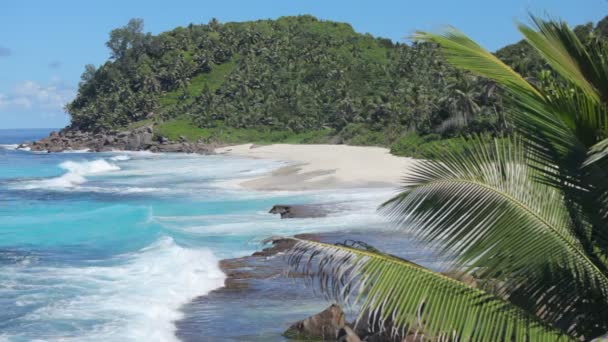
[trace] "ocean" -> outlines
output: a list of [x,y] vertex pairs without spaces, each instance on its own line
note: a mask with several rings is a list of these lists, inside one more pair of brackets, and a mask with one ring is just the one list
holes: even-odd
[[[17,149],[17,143],[46,136],[50,130],[0,130],[0,307],[0,340],[19,341],[172,341],[178,339],[176,323],[196,314],[184,309],[195,299],[223,286],[225,277],[218,265],[218,260],[248,255],[263,247],[262,241],[271,236],[304,233],[329,233],[385,229],[387,223],[376,211],[376,206],[393,193],[393,189],[373,188],[293,192],[243,190],[238,184],[242,181],[287,165],[286,161],[253,159],[219,155],[157,154],[142,152],[89,153],[81,151],[66,153],[36,153]],[[283,220],[267,212],[274,204],[325,203],[339,207],[339,211],[324,218]],[[248,313],[250,334],[256,335],[255,329],[277,322],[263,316],[264,298],[257,298],[256,311]],[[210,310],[207,321],[226,322],[225,331],[238,329],[231,317],[224,317],[226,310]],[[274,328],[278,340],[284,326]],[[247,314],[241,306],[233,311],[241,315]]]

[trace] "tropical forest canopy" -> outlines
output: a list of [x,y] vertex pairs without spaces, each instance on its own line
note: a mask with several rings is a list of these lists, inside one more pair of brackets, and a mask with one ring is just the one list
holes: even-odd
[[[349,24],[321,20],[308,15],[270,20],[223,24],[214,19],[207,24],[183,26],[157,35],[145,33],[142,19],[132,19],[126,26],[113,30],[106,44],[110,51],[110,59],[99,67],[87,64],[75,100],[67,105],[72,128],[89,131],[106,131],[152,122],[195,138],[215,129],[250,130],[296,134],[323,132],[323,136],[340,137],[336,142],[389,145],[407,136],[441,138],[481,131],[495,133],[503,131],[509,126],[503,118],[503,98],[493,82],[454,68],[446,63],[436,47],[429,43],[404,44],[355,32]],[[543,81],[543,70],[547,68],[534,50],[523,41],[498,50],[496,55],[525,76]],[[579,25],[575,31],[586,41],[604,38],[608,33],[608,18],[596,24]]]

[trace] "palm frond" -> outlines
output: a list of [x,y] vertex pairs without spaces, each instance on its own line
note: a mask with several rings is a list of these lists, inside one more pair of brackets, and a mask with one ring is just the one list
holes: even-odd
[[537,90],[520,75],[505,64],[492,54],[480,46],[461,32],[453,28],[448,28],[440,34],[435,34],[424,32],[416,32],[413,38],[416,40],[432,42],[439,45],[446,58],[452,65],[485,77],[495,81],[499,84],[506,87],[519,89],[522,91],[541,96]]
[[[544,56],[553,59],[550,64],[554,66],[564,81],[551,93],[544,93],[530,85],[506,65],[460,33],[449,30],[443,34],[418,34],[418,38],[440,44],[449,61],[456,66],[494,80],[508,95],[505,100],[508,110],[508,116],[516,130],[526,139],[530,156],[536,170],[536,180],[561,190],[570,206],[568,210],[574,226],[573,234],[577,236],[584,249],[595,261],[608,267],[604,260],[608,259],[608,244],[601,241],[608,241],[608,230],[602,228],[608,224],[607,216],[599,214],[597,209],[608,188],[598,189],[598,179],[608,179],[608,170],[595,167],[582,169],[586,159],[588,149],[608,134],[608,112],[605,101],[608,90],[608,66],[605,48],[601,47],[592,48],[586,52],[572,31],[563,23],[546,22],[533,18],[539,31],[524,27],[523,29],[529,37],[529,42],[545,55],[550,55],[554,49],[556,56]],[[605,100],[598,103],[598,97]]]
[[[298,239],[296,244],[289,252],[288,262],[295,272],[303,272],[307,279],[319,287],[330,299],[361,305],[359,319],[366,319],[381,327],[392,326],[392,333],[404,336],[409,330],[437,340],[490,341],[508,340],[519,341],[552,341],[569,340],[562,332],[544,324],[533,316],[504,300],[478,289],[472,288],[463,283],[399,258],[367,249],[359,249],[343,245],[334,245]],[[369,317],[363,317],[365,312]]]
[[599,99],[597,92],[591,84],[586,79],[583,74],[579,64],[579,59],[589,59],[582,44],[571,30],[567,29],[566,23],[546,22],[535,17],[531,17],[538,31],[533,28],[523,24],[518,25],[520,32],[525,36],[527,40],[556,71],[566,79],[575,84],[580,88],[589,96]]
[[[587,182],[594,186],[586,195],[592,199],[591,205],[596,208],[595,212],[598,216],[597,220],[601,222],[608,222],[608,138],[592,146],[588,151],[587,158],[583,164],[581,171],[588,177]],[[595,237],[598,241],[599,248],[605,248],[599,253],[604,259],[604,263],[608,265],[608,252],[604,249],[608,249],[608,231],[605,224],[598,224],[599,229],[594,230]]]
[[[603,267],[590,258],[576,235],[569,211],[559,190],[535,180],[542,167],[530,167],[530,162],[524,142],[516,137],[487,142],[480,138],[463,154],[448,154],[440,162],[428,161],[417,164],[404,180],[405,186],[402,192],[384,205],[384,209],[401,227],[448,256],[454,256],[454,264],[485,279],[499,279],[505,292],[534,294],[537,299],[529,309],[552,323],[561,322],[591,297],[604,298],[596,303],[597,321],[608,319],[608,278]],[[568,322],[567,326],[577,333],[576,322]]]
[[586,95],[599,103],[602,98],[607,99],[600,91],[606,92],[606,75],[601,75],[605,71],[598,59],[592,59],[586,48],[574,32],[565,22],[556,20],[546,21],[531,15],[533,27],[521,23],[517,26],[526,39],[541,55],[545,61],[565,79],[580,88]]
[[599,142],[590,148],[587,158],[584,163],[582,167],[588,167],[594,164],[604,166],[608,166],[608,164],[603,164],[608,162],[607,157],[608,159],[608,138]]
[[418,33],[417,38],[439,44],[449,62],[455,66],[492,79],[505,91],[509,117],[523,141],[501,145],[495,143],[492,148],[478,148],[465,155],[446,156],[441,163],[429,162],[420,164],[408,178],[404,192],[387,204],[387,209],[401,221],[407,219],[407,227],[422,239],[436,245],[443,253],[455,255],[455,263],[485,278],[498,280],[510,301],[527,308],[549,322],[564,327],[576,335],[587,338],[608,328],[608,220],[608,143],[602,143],[608,134],[608,52],[605,44],[584,45],[564,22],[545,21],[532,16],[533,27],[519,25],[520,31],[558,75],[550,88],[533,86],[491,54],[457,31],[450,29],[441,34]]
[[[562,77],[570,82],[561,96],[547,96],[540,92],[520,75],[502,62],[495,56],[455,29],[449,29],[440,34],[424,33],[420,32],[415,35],[416,39],[433,42],[439,44],[448,61],[455,66],[493,80],[513,98],[514,107],[525,105],[520,111],[522,115],[512,117],[516,128],[520,129],[520,124],[524,124],[528,121],[533,121],[535,132],[521,132],[528,137],[551,130],[547,133],[555,137],[575,137],[587,147],[597,142],[598,133],[605,131],[608,124],[605,113],[605,108],[598,108],[599,104],[597,88],[608,89],[608,66],[603,59],[592,60],[574,33],[563,23],[557,24],[533,18],[542,31],[538,32],[526,26],[519,26],[529,38],[529,42],[550,60],[550,64],[555,67]],[[593,73],[594,82],[590,82],[584,77]],[[582,94],[570,95],[576,89],[582,89]],[[596,51],[593,56],[602,54]]]

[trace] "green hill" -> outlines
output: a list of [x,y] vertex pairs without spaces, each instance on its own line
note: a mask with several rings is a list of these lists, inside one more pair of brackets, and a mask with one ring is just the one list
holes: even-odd
[[[355,32],[349,24],[321,20],[306,15],[273,20],[221,24],[215,20],[203,25],[190,25],[156,35],[143,33],[143,21],[134,18],[127,26],[112,30],[108,44],[112,57],[98,68],[87,65],[76,99],[66,107],[72,119],[71,128],[94,132],[136,126],[155,121],[158,133],[174,139],[183,134],[189,139],[204,139],[225,142],[314,142],[325,141],[372,145],[394,145],[398,151],[408,141],[430,142],[443,138],[480,131],[496,132],[504,129],[501,98],[490,82],[455,70],[444,62],[435,47],[427,44],[399,44],[389,40]],[[519,49],[513,48],[505,53],[512,63],[520,63]],[[417,140],[412,136],[425,136]]]

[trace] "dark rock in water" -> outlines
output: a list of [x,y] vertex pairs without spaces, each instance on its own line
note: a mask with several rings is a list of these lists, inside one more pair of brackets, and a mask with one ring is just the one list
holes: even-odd
[[[296,241],[295,240],[279,236],[274,236],[265,240],[265,243],[272,242],[272,246],[255,252],[250,256],[254,257],[268,257],[276,255],[284,252],[295,245]],[[319,241],[318,235],[314,234],[298,234],[293,237],[298,239],[315,241]],[[231,260],[239,260],[237,259],[228,259]]]
[[272,246],[268,248],[266,248],[261,251],[254,252],[251,256],[255,256],[268,257],[283,252],[290,248],[294,246],[296,242],[292,239],[278,238],[271,238]]
[[340,329],[337,335],[337,341],[340,342],[361,342],[361,340],[357,334],[347,325]]
[[357,335],[364,339],[365,341],[374,342],[401,342],[404,337],[392,333],[393,324],[389,321],[384,322],[383,326],[369,317],[369,311],[364,311],[360,319],[352,324]]
[[422,342],[427,341],[430,339],[425,339],[423,334],[409,333],[404,337],[397,335],[393,336],[388,332],[380,332],[370,335],[366,335],[363,337],[363,341],[370,342]]
[[404,338],[402,342],[423,342],[427,340],[429,340],[424,338],[424,335],[412,333],[410,333]]
[[314,218],[327,216],[330,211],[322,205],[274,205],[268,213],[276,214],[280,214],[281,219],[292,218]]
[[[285,264],[280,262],[281,266],[276,268],[267,263],[264,267],[260,267],[268,258],[280,254],[295,245],[295,240],[279,237],[269,239],[273,245],[260,251],[255,252],[250,256],[232,259],[225,259],[220,262],[220,267],[227,276],[225,287],[229,289],[236,289],[246,287],[247,279],[256,278],[260,279],[278,276],[285,273]],[[312,234],[299,234],[294,237],[307,240],[317,240],[316,236]]]
[[288,338],[305,339],[336,340],[341,329],[345,328],[345,315],[340,306],[336,304],[333,304],[323,311],[293,324],[283,335]]
[[[176,322],[177,331],[176,336],[182,341],[192,342],[205,341],[281,341],[287,340],[280,335],[295,321],[313,312],[322,310],[326,304],[315,294],[313,289],[307,286],[301,281],[296,282],[285,276],[286,266],[284,258],[275,254],[284,251],[284,248],[270,248],[274,251],[261,256],[248,256],[239,258],[222,260],[219,265],[227,277],[224,287],[197,298],[182,308],[186,317]],[[316,239],[316,235],[296,235],[300,238]],[[278,238],[272,247],[283,245]]]
[[356,334],[365,341],[372,342],[422,342],[425,340],[423,335],[408,331],[403,331],[400,329],[395,330],[392,320],[387,320],[381,325],[377,320],[375,321],[369,317],[368,311],[363,313],[363,314],[361,319],[357,322],[352,324],[353,327]]
[[[314,287],[307,286],[304,281],[291,279],[300,275],[291,273],[291,277],[286,277],[286,267],[285,258],[280,255],[288,245],[279,238],[272,238],[273,246],[253,256],[222,260],[220,266],[227,277],[225,287],[215,290],[204,296],[200,296],[181,308],[185,316],[176,322],[176,335],[179,340],[187,342],[210,341],[289,341],[281,334],[295,322],[327,307],[327,303],[315,292]],[[296,235],[297,238],[314,240],[329,243],[341,242],[346,240],[365,241],[376,247],[381,247],[383,251],[400,256],[422,265],[436,265],[441,268],[444,266],[430,250],[421,249],[408,237],[402,234],[395,234],[393,230],[382,229],[382,225],[374,226],[366,225],[364,231],[340,231],[309,235]],[[375,331],[370,331],[359,337],[366,341],[374,335]],[[377,334],[374,341],[394,341],[382,338],[387,335]],[[412,335],[407,335],[407,341],[413,342]],[[347,312],[348,316],[357,312]],[[349,321],[355,317],[347,316]],[[351,325],[353,331],[359,332]],[[336,340],[336,335],[330,339]],[[403,338],[397,341],[403,342]]]

